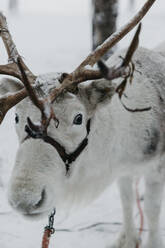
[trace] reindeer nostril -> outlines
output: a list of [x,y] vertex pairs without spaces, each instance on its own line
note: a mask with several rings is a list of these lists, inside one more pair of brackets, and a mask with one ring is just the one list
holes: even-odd
[[43,204],[45,200],[46,196],[46,194],[45,189],[44,189],[41,194],[41,196],[40,200],[36,203],[34,207],[37,208],[41,207]]

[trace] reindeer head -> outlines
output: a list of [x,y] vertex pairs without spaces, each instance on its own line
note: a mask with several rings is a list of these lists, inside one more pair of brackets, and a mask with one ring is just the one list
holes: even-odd
[[[47,127],[46,134],[40,132],[36,123],[40,124],[40,120],[41,116],[39,111],[29,98],[27,98],[17,105],[16,110],[15,125],[19,140],[19,148],[17,152],[16,160],[9,187],[9,203],[17,210],[28,216],[34,216],[51,210],[54,205],[58,210],[67,207],[68,210],[70,205],[75,201],[80,201],[79,197],[76,192],[87,191],[83,186],[89,166],[88,163],[84,162],[84,169],[82,166],[82,158],[88,154],[88,141],[90,134],[90,128],[93,128],[93,123],[96,109],[104,107],[104,102],[109,103],[116,89],[107,81],[100,80],[100,83],[95,81],[88,86],[81,86],[76,94],[68,92],[63,93],[54,102],[51,107],[55,113],[57,121],[52,119]],[[44,82],[43,86],[37,86],[37,96],[46,92],[45,86],[49,93],[56,87],[57,89],[60,85],[59,78],[59,74],[39,76],[38,80]],[[14,84],[13,80],[4,80],[5,87],[9,87],[9,83]],[[30,116],[35,124],[26,119]],[[75,193],[75,184],[78,185]],[[108,87],[109,91],[104,92]],[[82,182],[77,182],[82,180]]]
[[[117,86],[111,82],[113,79],[128,75],[128,65],[137,46],[138,42],[139,27],[123,62],[119,66],[108,69],[101,61],[99,64],[101,70],[93,70],[93,66],[102,56],[134,27],[143,17],[156,0],[148,0],[135,17],[126,25],[120,30],[107,39],[104,43],[93,52],[70,74],[53,74],[37,76],[33,75],[24,63],[15,46],[7,26],[5,17],[0,13],[0,18],[1,36],[5,45],[9,58],[9,64],[0,66],[0,74],[10,75],[19,79],[21,81],[5,80],[1,83],[0,88],[1,93],[8,93],[0,98],[0,123],[9,109],[17,104],[16,111],[16,129],[19,139],[20,146],[18,150],[9,188],[9,203],[17,210],[28,216],[34,216],[46,213],[54,207],[64,206],[68,203],[81,201],[81,193],[85,193],[88,199],[89,189],[85,185],[96,174],[87,170],[89,163],[86,159],[92,149],[94,144],[89,144],[90,129],[94,128],[95,113],[98,108],[103,108],[111,99],[113,95],[117,92],[121,99],[123,88],[123,84]],[[85,85],[79,84],[88,80],[97,80]],[[104,76],[108,80],[102,79]],[[93,198],[95,194],[93,190]]]

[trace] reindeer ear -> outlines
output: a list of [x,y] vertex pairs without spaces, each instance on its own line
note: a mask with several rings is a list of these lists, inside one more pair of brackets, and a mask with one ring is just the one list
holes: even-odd
[[86,101],[84,102],[94,109],[100,103],[104,103],[104,104],[110,100],[115,93],[115,89],[116,89],[115,85],[110,81],[105,79],[100,79],[102,80],[93,81],[90,85],[86,86],[83,86],[79,87],[79,95],[82,101]]
[[2,78],[0,81],[0,95],[3,95],[10,92],[15,92],[21,90],[23,87],[22,83],[18,80],[10,78]]

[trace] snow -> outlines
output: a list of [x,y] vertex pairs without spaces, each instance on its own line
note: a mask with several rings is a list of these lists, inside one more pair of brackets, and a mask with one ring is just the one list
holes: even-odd
[[[36,0],[22,0],[18,16],[8,15],[9,25],[18,48],[25,61],[36,74],[54,71],[63,72],[70,72],[86,57],[89,52],[91,47],[90,36],[91,28],[89,10],[90,0],[47,0],[45,5],[44,1]],[[122,215],[118,191],[115,184],[114,184],[95,202],[85,209],[77,212],[67,218],[64,215],[62,219],[55,218],[55,227],[58,229],[69,229],[70,231],[65,230],[57,231],[51,240],[50,248],[52,247],[61,248],[59,247],[68,248],[77,247],[81,248],[92,247],[104,247],[113,243],[122,227]],[[7,248],[15,247],[18,248],[32,248],[41,246],[41,239],[43,228],[47,223],[47,218],[39,221],[29,221],[24,219],[10,208],[8,204],[6,195],[9,178],[11,173],[18,144],[17,138],[14,128],[14,112],[10,111],[0,129],[1,146],[0,153],[0,247]],[[164,0],[158,0],[152,9],[144,20],[143,29],[141,36],[141,45],[146,46],[150,48],[155,46],[165,38],[164,19],[164,12],[165,4]],[[135,10],[130,10],[128,6],[128,1],[124,1],[120,0],[120,8],[119,25],[124,23],[132,16],[135,11],[145,0],[138,0]],[[1,41],[0,46],[0,63],[6,63],[6,56]],[[165,215],[164,204],[161,219],[161,231],[163,236],[165,233],[165,226],[164,219]],[[121,47],[129,45],[130,35],[120,43]],[[1,0],[0,8],[6,11],[6,0]],[[95,223],[103,223],[97,226],[83,230],[83,228],[94,224]],[[139,218],[137,208],[135,214],[138,228]],[[143,235],[145,236],[147,230]]]

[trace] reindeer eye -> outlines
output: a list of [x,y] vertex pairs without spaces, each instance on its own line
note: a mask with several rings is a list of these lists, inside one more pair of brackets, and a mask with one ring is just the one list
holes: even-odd
[[83,118],[82,114],[77,114],[79,115],[76,115],[73,121],[73,124],[77,125],[81,125],[82,124],[82,120]]
[[19,122],[19,118],[18,114],[15,114],[15,123],[17,124]]

